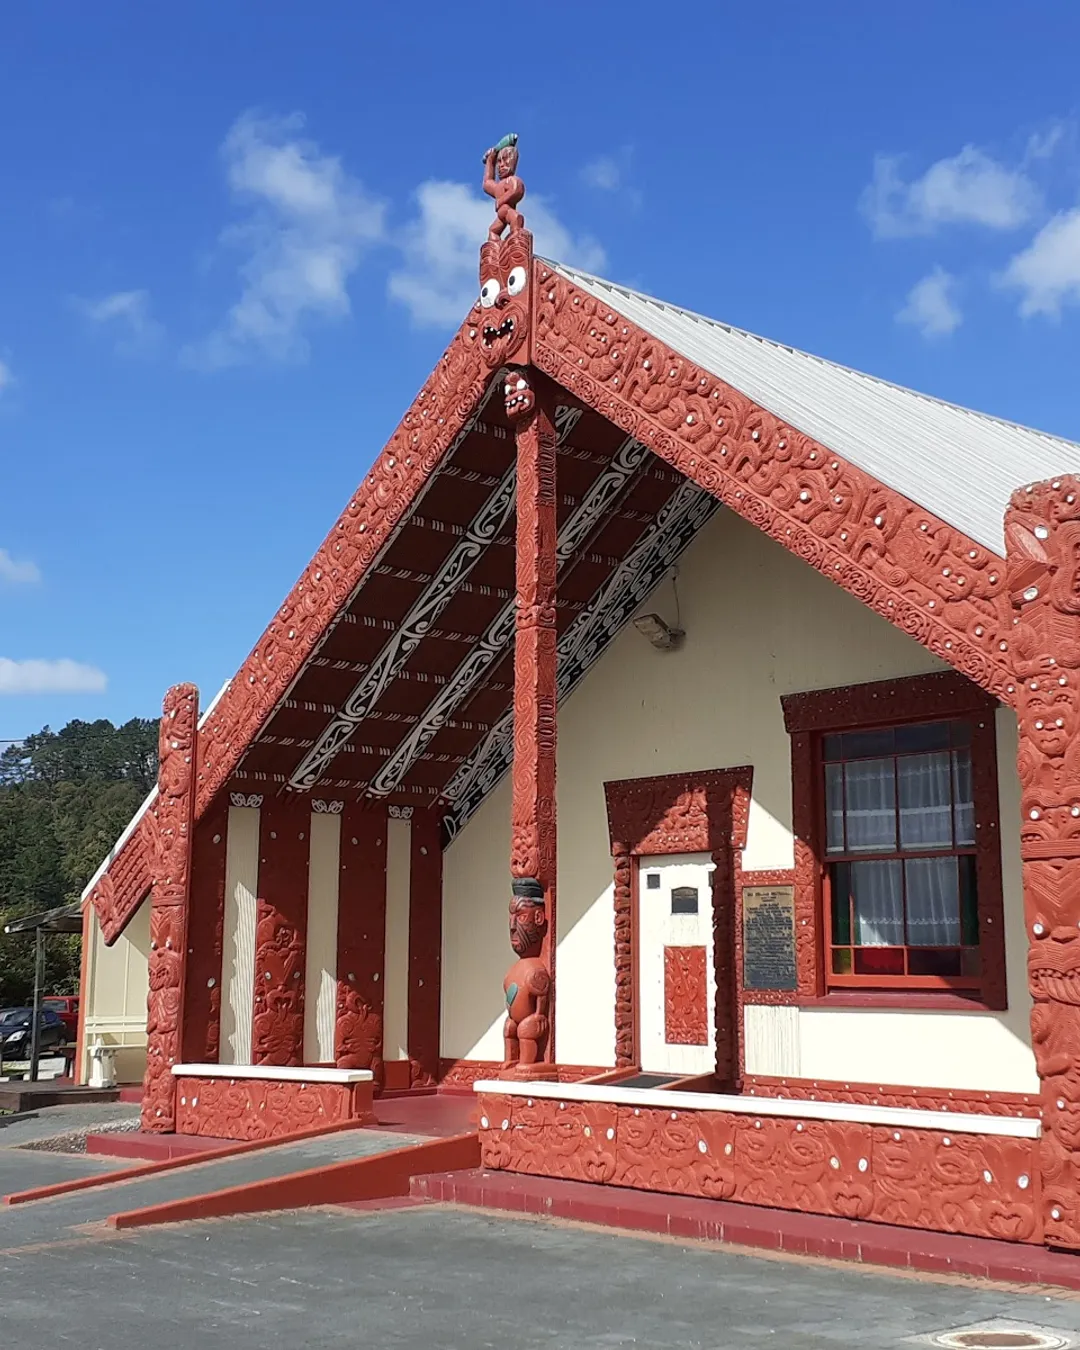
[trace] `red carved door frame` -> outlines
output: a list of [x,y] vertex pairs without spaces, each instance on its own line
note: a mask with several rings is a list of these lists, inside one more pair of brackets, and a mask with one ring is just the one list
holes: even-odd
[[614,871],[615,1047],[617,1068],[640,1064],[638,1017],[639,944],[638,939],[638,881],[639,859],[685,853],[709,853],[712,860],[712,916],[716,993],[715,1019],[716,1073],[721,1080],[734,1082],[740,1060],[735,978],[735,879],[739,853],[745,845],[753,769],[743,768],[697,771],[605,783],[605,792]]

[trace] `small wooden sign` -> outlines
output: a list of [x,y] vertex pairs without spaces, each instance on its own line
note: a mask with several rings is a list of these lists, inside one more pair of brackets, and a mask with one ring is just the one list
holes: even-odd
[[742,894],[743,925],[743,989],[750,991],[794,991],[797,986],[794,886],[790,885],[744,887]]

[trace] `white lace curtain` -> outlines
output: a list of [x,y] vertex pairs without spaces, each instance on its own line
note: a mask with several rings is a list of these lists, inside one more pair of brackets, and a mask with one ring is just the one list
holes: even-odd
[[[974,818],[969,751],[958,750],[826,764],[827,845],[829,853],[923,853],[973,844]],[[851,861],[850,872],[854,943],[867,946],[956,946],[960,944],[960,895],[958,859],[954,856]]]

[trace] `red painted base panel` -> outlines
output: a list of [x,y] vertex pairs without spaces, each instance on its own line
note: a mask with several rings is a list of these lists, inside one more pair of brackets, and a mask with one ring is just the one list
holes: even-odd
[[1080,1289],[1080,1257],[1024,1244],[922,1231],[876,1223],[775,1210],[747,1204],[647,1192],[612,1186],[534,1177],[478,1169],[415,1177],[411,1193],[416,1199],[524,1213],[670,1236],[677,1239],[712,1241],[772,1251],[859,1262],[884,1267]]

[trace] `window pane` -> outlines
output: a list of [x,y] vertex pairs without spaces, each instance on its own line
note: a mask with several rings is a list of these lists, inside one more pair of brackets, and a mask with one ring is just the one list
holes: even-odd
[[921,850],[952,847],[952,789],[948,752],[905,756],[896,760],[900,805],[900,840],[902,849]]
[[862,758],[870,756],[892,755],[894,747],[894,732],[892,728],[860,732],[851,732],[842,735],[844,758]]
[[869,975],[903,975],[905,952],[903,948],[895,948],[876,947],[855,949],[855,973]]
[[833,864],[830,870],[832,905],[831,917],[832,943],[838,945],[848,945],[851,941],[851,910],[850,879],[851,865],[846,863]]
[[976,947],[979,942],[979,924],[977,899],[976,860],[974,856],[968,855],[958,858],[960,891],[960,911],[961,943],[967,947]]
[[979,949],[964,947],[962,951],[962,973],[966,976],[979,976],[981,972],[981,961]]
[[970,745],[972,734],[972,723],[967,721],[953,721],[950,726],[953,747]]
[[843,758],[842,743],[843,739],[841,735],[829,735],[822,738],[822,749],[823,759],[828,760],[837,760]]
[[898,727],[895,732],[897,752],[948,750],[950,743],[950,724],[943,722]]
[[909,975],[957,976],[962,973],[961,955],[958,948],[913,948],[908,950],[908,971]]
[[954,752],[953,759],[955,783],[954,787],[955,799],[955,824],[957,845],[973,845],[975,841],[973,791],[970,749],[962,749]]
[[847,847],[850,852],[889,851],[896,849],[895,792],[895,761],[891,758],[853,762],[845,766]]
[[843,766],[839,764],[825,764],[827,843],[827,852],[842,852],[844,848],[843,807]]
[[840,975],[852,973],[852,951],[847,948],[835,948],[832,953],[832,973]]
[[904,863],[907,891],[907,919],[908,941],[911,945],[928,946],[960,946],[958,859],[954,857],[910,859]]
[[902,863],[898,861],[860,862],[851,864],[851,886],[854,917],[854,939],[856,944],[868,946],[902,946],[905,940],[903,902]]

